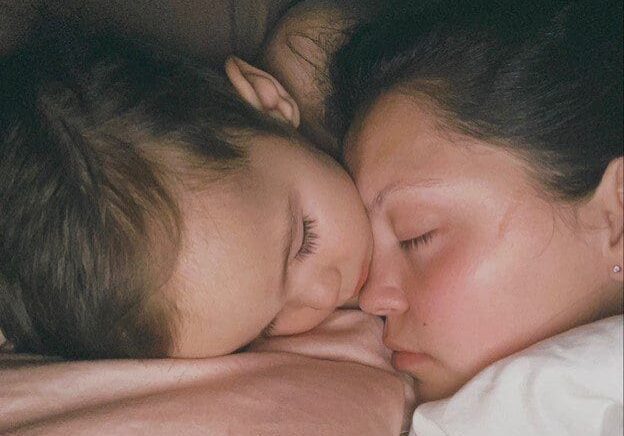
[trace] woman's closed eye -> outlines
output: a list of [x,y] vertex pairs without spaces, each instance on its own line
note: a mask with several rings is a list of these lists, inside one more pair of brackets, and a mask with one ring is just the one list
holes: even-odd
[[421,248],[429,244],[432,240],[435,235],[435,230],[432,230],[421,235],[415,238],[400,241],[399,244],[402,250],[416,250]]
[[315,230],[316,224],[317,224],[316,220],[306,215],[303,219],[303,233],[302,244],[298,252],[295,257],[296,259],[300,260],[304,259],[315,252],[317,247],[318,235]]

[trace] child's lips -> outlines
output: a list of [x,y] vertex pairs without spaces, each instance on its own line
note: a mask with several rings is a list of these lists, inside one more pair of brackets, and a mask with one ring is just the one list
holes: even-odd
[[355,289],[354,296],[358,295],[366,282],[367,278],[368,278],[370,262],[368,258],[364,261],[364,263],[362,267],[359,279]]

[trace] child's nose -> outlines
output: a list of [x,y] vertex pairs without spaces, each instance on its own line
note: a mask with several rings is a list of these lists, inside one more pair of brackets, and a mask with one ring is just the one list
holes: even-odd
[[301,300],[304,305],[319,310],[334,309],[339,303],[339,299],[342,280],[342,276],[339,270],[334,267],[327,267],[318,272],[315,278],[306,289],[301,292]]

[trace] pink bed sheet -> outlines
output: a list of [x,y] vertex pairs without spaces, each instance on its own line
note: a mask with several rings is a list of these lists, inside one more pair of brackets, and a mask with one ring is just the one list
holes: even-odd
[[[36,356],[0,353],[0,434],[121,435],[125,434],[174,435],[396,435],[400,433],[404,404],[404,384],[397,376],[383,367],[388,362],[379,355],[380,338],[373,345],[369,339],[380,336],[377,325],[356,311],[344,311],[328,320],[324,328],[306,337],[295,338],[294,342],[282,340],[259,344],[256,351],[210,359],[182,360],[121,360],[78,362],[49,361]],[[356,343],[346,347],[338,345],[355,339]],[[314,356],[294,354],[298,350]],[[329,336],[334,339],[325,345]]]

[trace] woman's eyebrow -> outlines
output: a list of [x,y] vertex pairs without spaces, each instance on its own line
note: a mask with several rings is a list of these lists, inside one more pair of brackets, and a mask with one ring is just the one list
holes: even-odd
[[399,180],[388,185],[378,192],[372,200],[364,205],[365,206],[369,214],[373,214],[381,207],[388,197],[397,193],[425,188],[429,188],[439,186],[444,184],[441,179],[417,179],[415,180]]

